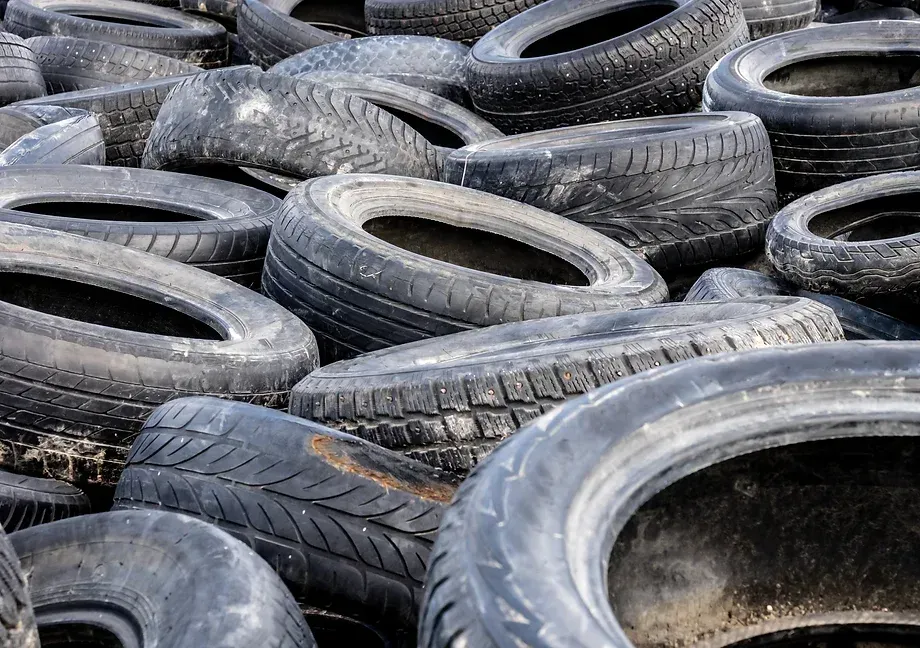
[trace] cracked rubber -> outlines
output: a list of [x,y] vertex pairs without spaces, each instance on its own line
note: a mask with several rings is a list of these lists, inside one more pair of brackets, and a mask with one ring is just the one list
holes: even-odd
[[17,101],[45,96],[45,86],[40,69],[33,52],[28,43],[18,36],[12,33],[0,32],[0,105],[4,106]]
[[832,311],[809,300],[783,297],[747,297],[728,302],[686,308],[687,304],[669,304],[620,312],[591,313],[502,325],[401,346],[326,366],[307,376],[292,390],[290,412],[358,436],[445,470],[464,474],[518,428],[567,401],[607,383],[659,366],[709,354],[787,344],[842,340],[842,331]]
[[0,648],[40,648],[39,637],[30,596],[29,586],[24,577],[19,558],[6,533],[0,528]]
[[14,165],[56,164],[105,165],[105,145],[99,124],[95,116],[88,114],[83,116],[69,118],[40,127],[18,139],[0,153],[0,167]]
[[0,470],[0,524],[7,533],[38,525],[89,513],[90,509],[90,502],[83,492],[71,485],[60,481],[18,475]]
[[744,16],[750,31],[751,40],[755,40],[778,33],[804,28],[812,22],[819,8],[817,0],[741,0],[742,7]]
[[444,38],[450,40],[471,43],[479,39],[499,24],[543,1],[539,0],[376,0],[367,0],[364,5],[368,29],[371,34],[392,34],[423,35]]
[[263,408],[202,398],[177,400],[154,411],[134,445],[115,495],[115,508],[141,507],[171,510],[211,522],[250,546],[275,568],[298,598],[308,605],[363,620],[381,630],[414,634],[429,554],[440,520],[441,512],[455,491],[455,481],[432,469],[361,440],[285,414]]
[[10,537],[28,575],[33,603],[42,639],[54,645],[101,645],[100,638],[116,640],[116,645],[143,648],[170,646],[174,648],[264,646],[279,648],[315,648],[316,644],[293,597],[270,567],[255,553],[219,529],[188,517],[160,511],[120,511],[81,516],[17,532]]
[[719,113],[660,117],[591,124],[519,135],[459,149],[448,156],[444,170],[444,181],[502,196],[565,216],[612,238],[646,258],[658,271],[669,271],[740,255],[762,248],[766,223],[777,208],[772,158],[767,134],[758,117],[745,113]]
[[298,20],[277,9],[272,1],[264,2],[260,0],[242,0],[239,7],[238,28],[240,43],[249,53],[253,63],[265,69],[304,51],[318,46],[340,41],[341,37]]

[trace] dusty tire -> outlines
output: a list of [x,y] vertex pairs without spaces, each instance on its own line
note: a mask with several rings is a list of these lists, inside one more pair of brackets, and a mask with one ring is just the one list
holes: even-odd
[[42,121],[35,117],[19,110],[18,107],[9,106],[5,107],[0,107],[0,147],[5,148],[21,137],[31,132],[37,128],[43,125]]
[[743,112],[673,116],[591,124],[513,136],[460,149],[447,156],[443,180],[520,201],[561,215],[599,231],[645,257],[659,271],[669,271],[740,255],[762,247],[767,222],[777,208],[772,159],[767,133],[757,117]]
[[326,366],[307,376],[292,390],[290,413],[342,430],[447,471],[465,473],[520,427],[571,398],[575,398],[602,385],[654,367],[708,354],[786,344],[842,340],[841,328],[831,311],[804,298],[748,298],[693,308],[674,303],[622,312],[593,313],[508,324],[398,347]]
[[311,48],[339,41],[340,37],[295,19],[274,7],[274,3],[260,0],[242,0],[239,10],[238,25],[240,43],[249,53],[253,63],[265,70],[286,59]]
[[60,481],[18,475],[0,470],[0,524],[5,532],[9,533],[34,526],[89,513],[90,509],[90,502],[83,492],[71,485]]
[[0,439],[2,464],[21,474],[49,477],[77,483],[115,484],[129,447],[143,421],[157,405],[182,396],[208,394],[278,407],[286,407],[290,388],[317,364],[314,336],[295,317],[254,292],[206,272],[135,250],[55,231],[0,222],[0,267],[5,282],[0,287],[0,332],[5,342],[0,359]]
[[[380,630],[414,635],[428,555],[439,524],[441,512],[454,492],[454,482],[429,468],[351,436],[271,410],[210,399],[187,399],[163,406],[151,416],[135,444],[117,489],[115,507],[165,508],[211,522],[248,544],[276,569],[294,593],[306,604],[361,619]],[[218,463],[207,459],[219,455]]]
[[5,105],[18,101],[38,97],[45,96],[45,86],[40,69],[33,52],[27,43],[17,35],[10,33],[0,32],[0,105]]
[[[44,646],[65,646],[78,639],[115,639],[116,645],[146,648],[155,646],[231,648],[237,646],[273,645],[282,648],[315,648],[315,642],[291,594],[264,560],[219,529],[188,517],[160,511],[119,511],[73,518],[17,532],[10,538],[28,572],[34,607]],[[87,580],[86,569],[90,569],[93,577]]]
[[[566,314],[642,306],[666,300],[667,290],[661,277],[641,259],[610,239],[552,214],[480,192],[429,181],[373,175],[341,175],[321,178],[299,185],[287,197],[271,236],[263,276],[263,292],[308,322],[320,342],[324,362],[347,358],[372,350],[494,324]],[[390,220],[393,203],[402,205],[398,216]]]
[[[548,0],[499,25],[475,44],[471,52],[467,72],[470,93],[476,110],[505,133],[518,133],[591,122],[687,112],[699,104],[700,94],[707,72],[721,56],[748,41],[748,32],[738,0],[677,0],[666,5],[652,0],[633,2],[625,0]],[[607,39],[610,33],[624,34]]]
[[40,127],[17,140],[0,153],[0,167],[13,165],[58,164],[105,165],[105,144],[100,126],[95,116],[88,114],[83,116],[70,118]]
[[501,23],[544,0],[486,0],[482,2],[467,0],[452,2],[448,0],[367,0],[364,5],[368,29],[371,34],[396,34],[433,36],[461,42],[473,42]]
[[24,577],[19,558],[5,533],[0,528],[0,648],[40,648],[40,643],[28,585]]
[[810,24],[818,11],[819,4],[817,0],[751,0],[741,0],[744,16],[749,28],[751,40],[755,40],[778,33],[800,29]]
[[823,22],[827,24],[835,24],[864,21],[879,20],[916,20],[920,19],[920,14],[910,8],[904,7],[880,7],[876,8],[868,8],[845,12],[826,18]]

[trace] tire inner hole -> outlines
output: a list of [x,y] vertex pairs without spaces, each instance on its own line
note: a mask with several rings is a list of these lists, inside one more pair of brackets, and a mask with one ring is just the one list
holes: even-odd
[[131,26],[135,26],[161,28],[173,27],[173,25],[169,25],[118,16],[109,16],[86,12],[82,12],[68,11],[67,14],[73,16],[101,22]]
[[466,143],[457,134],[442,126],[417,115],[412,114],[399,109],[373,102],[369,102],[404,122],[419,133],[432,145],[455,149],[463,147]]
[[588,277],[572,264],[554,255],[501,235],[477,229],[460,227],[428,219],[405,216],[384,216],[371,219],[364,223],[363,227],[366,232],[389,243],[424,256],[456,265],[497,275],[557,285],[589,286]]
[[140,297],[88,284],[55,277],[19,272],[0,272],[0,301],[48,314],[68,319],[142,333],[210,340],[221,340],[226,339],[219,331],[205,323],[185,313]]
[[870,241],[909,236],[920,232],[920,192],[884,197],[860,202],[816,215],[808,222],[808,230],[821,237],[850,242]]
[[768,75],[763,82],[767,89],[792,95],[825,97],[840,96],[856,96],[898,91],[920,85],[920,55],[895,55],[867,54],[862,54],[806,60],[781,67]]
[[11,208],[17,211],[48,216],[107,221],[158,223],[198,221],[206,218],[184,213],[152,207],[110,203],[84,202],[80,201],[68,202],[58,202],[50,201],[16,205]]
[[48,627],[39,626],[39,635],[40,645],[44,648],[124,648],[122,643],[115,634],[103,628],[74,623],[72,624],[60,624]]
[[305,618],[317,644],[318,648],[335,648],[339,646],[360,646],[368,648],[388,648],[388,642],[370,627],[356,621],[341,616],[312,613],[306,613]]
[[682,479],[655,495],[631,517],[614,543],[608,570],[608,592],[614,614],[636,648],[689,646],[716,648],[745,645],[820,646],[827,648],[852,648],[857,645],[920,645],[920,591],[915,585],[920,574],[920,554],[916,550],[920,504],[920,441],[920,422],[871,421],[834,423],[831,432],[823,422],[822,432],[848,434],[904,434],[899,437],[865,436],[804,443],[757,452],[713,465]]
[[304,0],[296,5],[290,13],[291,17],[342,37],[347,38],[359,37],[367,35],[363,0],[338,0],[334,2],[327,2],[316,0]]
[[665,16],[678,8],[675,2],[659,1],[645,2],[639,6],[616,10],[606,14],[580,22],[552,33],[528,45],[520,54],[521,58],[531,58],[559,54],[580,49],[610,40],[636,30]]

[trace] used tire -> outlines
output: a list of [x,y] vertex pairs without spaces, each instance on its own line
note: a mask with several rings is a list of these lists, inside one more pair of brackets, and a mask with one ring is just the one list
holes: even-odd
[[273,1],[251,0],[242,0],[239,10],[238,25],[240,43],[249,53],[254,64],[266,69],[286,59],[311,48],[339,41],[341,37],[298,20],[275,8]]
[[60,481],[31,477],[0,471],[0,522],[4,531],[8,533],[26,528],[88,513],[90,509],[90,502],[83,492],[71,485]]
[[465,70],[469,48],[459,43],[430,37],[429,36],[375,36],[323,45],[293,56],[273,66],[269,71],[277,74],[294,75],[323,71],[347,72],[382,77],[431,92],[461,105],[468,105]]
[[408,632],[414,635],[428,555],[437,530],[442,510],[455,491],[454,482],[433,470],[366,442],[307,421],[262,408],[210,399],[184,399],[159,408],[149,419],[134,446],[115,496],[115,507],[164,508],[209,521],[245,542],[274,567],[299,598],[309,605],[362,620],[385,632]]
[[[351,357],[372,350],[494,324],[575,313],[636,307],[664,301],[668,293],[662,278],[641,259],[610,239],[552,214],[477,191],[429,181],[373,175],[340,175],[321,178],[299,185],[288,195],[270,238],[262,287],[264,292],[307,322],[317,336],[325,362]],[[400,204],[399,215],[393,215],[393,204]]]
[[105,165],[105,145],[99,124],[95,116],[88,114],[83,116],[70,118],[40,127],[17,140],[0,153],[0,167],[14,165],[46,165],[50,164]]
[[665,4],[656,0],[548,0],[499,25],[472,47],[467,72],[470,93],[476,110],[505,133],[518,133],[598,121],[687,112],[698,105],[703,82],[709,69],[725,54],[748,41],[748,32],[738,0],[677,0]]
[[289,412],[350,433],[447,471],[465,473],[521,426],[562,403],[612,381],[658,366],[709,354],[784,344],[841,340],[842,329],[831,311],[809,300],[779,297],[749,298],[688,308],[686,304],[669,304],[620,312],[593,313],[507,324],[393,348],[320,368],[293,388]]
[[421,135],[396,118],[359,98],[324,85],[282,75],[263,73],[251,68],[207,72],[182,80],[164,103],[148,138],[143,161],[143,167],[155,169],[192,168],[197,165],[224,164],[261,168],[306,178],[335,173],[389,173],[435,179],[438,174],[436,152]]
[[757,117],[743,112],[671,116],[591,124],[513,136],[460,149],[447,156],[443,180],[530,204],[591,227],[644,256],[656,269],[665,272],[743,254],[762,247],[766,223],[777,208],[772,158],[767,133]]
[[487,0],[480,2],[468,0],[453,2],[446,0],[366,0],[365,12],[369,32],[373,34],[402,34],[434,36],[460,42],[474,42],[496,26],[523,11],[537,4],[543,0]]
[[[224,18],[235,19],[237,16],[238,4],[238,0],[179,0],[178,5],[181,9],[198,13],[204,17],[213,16],[219,18]],[[228,28],[228,32],[236,31]],[[231,26],[234,21],[230,20]]]
[[176,10],[127,0],[10,0],[4,20],[4,27],[9,31],[22,37],[43,36],[68,36],[134,47],[203,67],[214,67],[226,64],[228,57],[227,35],[224,27],[214,22]]
[[31,132],[37,128],[43,125],[42,121],[36,117],[20,110],[18,106],[8,106],[4,107],[0,107],[0,147],[5,148],[21,137]]
[[711,70],[704,91],[704,110],[743,110],[759,115],[769,132],[776,169],[776,180],[782,203],[818,189],[855,178],[887,172],[920,168],[920,115],[913,108],[920,97],[920,89],[909,80],[920,68],[920,24],[906,21],[883,21],[827,25],[815,30],[791,32],[751,44],[728,54]]
[[751,41],[775,34],[803,28],[810,24],[818,11],[820,3],[816,0],[741,0],[744,16],[750,31]]
[[33,52],[27,43],[20,37],[12,33],[0,32],[0,105],[5,105],[18,101],[38,97],[45,96],[45,86],[40,69]]
[[24,577],[19,558],[5,533],[0,528],[0,648],[39,648],[40,644],[30,596],[29,587]]
[[860,9],[839,14],[826,18],[823,22],[830,24],[878,20],[916,20],[920,19],[920,15],[915,11],[906,7],[879,7],[877,8],[868,8]]
[[314,336],[295,317],[250,290],[200,270],[136,250],[55,231],[0,222],[0,335],[5,342],[0,355],[0,463],[22,474],[50,477],[77,483],[115,484],[128,449],[144,419],[157,405],[184,395],[209,394],[277,407],[286,407],[291,386],[317,365]]
[[222,648],[271,645],[280,648],[314,648],[316,644],[293,598],[268,564],[239,542],[213,526],[188,517],[160,511],[120,511],[73,518],[17,532],[10,538],[29,576],[31,592],[43,645],[49,648],[83,643],[100,645],[105,640],[119,646],[193,648],[207,646]]

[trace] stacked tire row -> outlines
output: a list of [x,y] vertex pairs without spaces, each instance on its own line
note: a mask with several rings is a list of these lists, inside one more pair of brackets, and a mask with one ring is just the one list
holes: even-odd
[[913,107],[917,73],[914,11],[865,1],[611,0],[242,0],[9,0],[0,7],[0,602],[0,645],[16,648],[63,645],[456,648],[475,646],[737,645],[776,641],[900,642],[914,628],[916,461],[918,210],[910,201],[920,186]]

